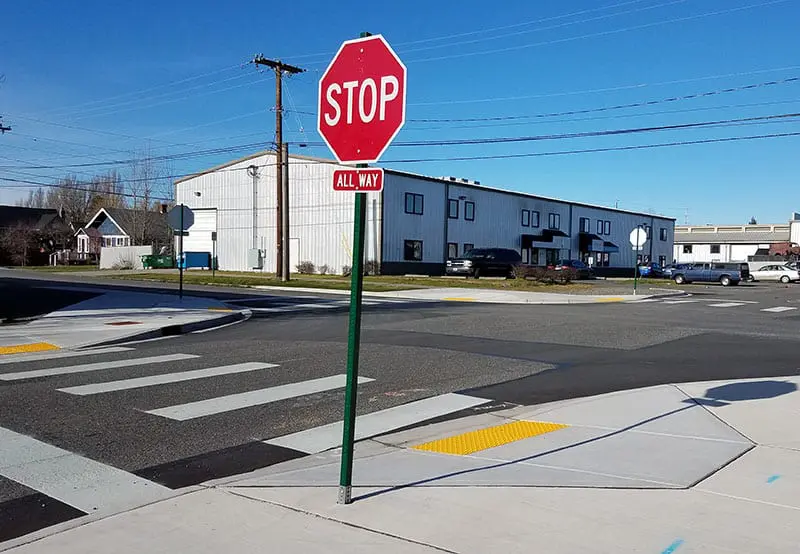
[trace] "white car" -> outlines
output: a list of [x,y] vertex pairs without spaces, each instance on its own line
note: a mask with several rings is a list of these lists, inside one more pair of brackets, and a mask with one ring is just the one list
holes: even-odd
[[783,265],[767,265],[750,272],[749,281],[778,281],[785,283],[800,281],[800,272]]

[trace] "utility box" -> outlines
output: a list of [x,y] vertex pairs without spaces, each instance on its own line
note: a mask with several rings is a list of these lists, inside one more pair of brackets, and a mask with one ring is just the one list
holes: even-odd
[[262,251],[259,249],[249,249],[248,252],[248,266],[253,269],[263,269],[263,260]]

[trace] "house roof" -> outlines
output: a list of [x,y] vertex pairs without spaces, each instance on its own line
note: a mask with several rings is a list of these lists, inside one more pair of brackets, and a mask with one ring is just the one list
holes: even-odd
[[151,211],[146,211],[118,208],[101,208],[91,219],[84,228],[88,234],[92,224],[100,215],[104,213],[111,218],[116,225],[126,234],[131,235],[134,231],[134,227],[142,226],[152,233],[159,233],[163,232],[168,234],[170,230],[166,220],[165,214]]
[[58,221],[62,221],[56,209],[42,208],[31,208],[15,206],[6,206],[0,206],[0,228],[8,228],[20,224],[31,225],[37,229],[44,229]]

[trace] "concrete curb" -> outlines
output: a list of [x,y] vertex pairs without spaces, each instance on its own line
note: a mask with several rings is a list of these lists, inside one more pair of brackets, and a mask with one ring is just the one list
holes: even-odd
[[135,332],[129,335],[110,340],[88,345],[82,345],[81,348],[110,346],[132,342],[172,336],[177,336],[203,330],[207,330],[247,320],[252,316],[252,311],[248,310],[240,310],[232,313],[228,313],[224,315],[186,324],[173,325],[169,325],[156,329],[140,332]]

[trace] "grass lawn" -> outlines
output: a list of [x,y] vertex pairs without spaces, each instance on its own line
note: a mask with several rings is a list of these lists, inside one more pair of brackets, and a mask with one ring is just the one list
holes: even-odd
[[[478,280],[457,278],[386,276],[365,276],[364,281],[364,291],[383,292],[435,287],[452,287],[532,291],[563,292],[572,292],[588,289],[591,285],[580,283],[551,285],[519,279],[482,279]],[[189,271],[184,274],[184,283],[191,284],[231,286],[278,286],[346,290],[350,290],[350,278],[337,275],[300,275],[294,274],[290,282],[282,282],[270,274],[257,274],[242,272],[216,272],[216,278],[208,271],[199,272]],[[141,280],[159,282],[177,282],[179,278],[178,272],[135,272],[137,273],[109,275],[112,279]]]

